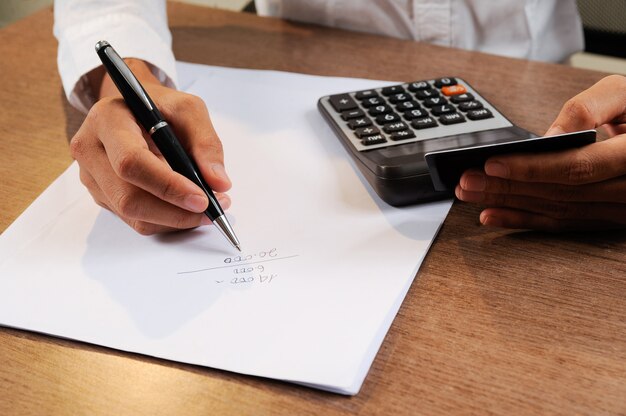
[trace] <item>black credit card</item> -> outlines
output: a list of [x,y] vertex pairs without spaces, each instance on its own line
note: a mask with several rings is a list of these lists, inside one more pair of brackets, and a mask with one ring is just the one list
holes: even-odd
[[435,190],[440,191],[453,191],[458,183],[463,172],[470,168],[483,168],[487,159],[493,156],[514,153],[539,153],[556,151],[584,146],[596,141],[596,130],[591,130],[576,132],[553,136],[532,138],[509,142],[483,145],[430,152],[425,155],[426,160]]

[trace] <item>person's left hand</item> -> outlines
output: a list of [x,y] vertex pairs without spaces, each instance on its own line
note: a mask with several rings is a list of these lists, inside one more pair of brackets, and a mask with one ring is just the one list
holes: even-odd
[[541,154],[518,154],[492,157],[485,163],[484,170],[474,169],[464,172],[454,192],[459,200],[479,204],[486,207],[480,214],[480,222],[484,225],[510,228],[555,231],[579,229],[618,228],[626,226],[626,133],[626,78],[621,76],[610,76],[568,101],[546,135],[552,135],[595,128],[604,125],[613,137],[581,148]]

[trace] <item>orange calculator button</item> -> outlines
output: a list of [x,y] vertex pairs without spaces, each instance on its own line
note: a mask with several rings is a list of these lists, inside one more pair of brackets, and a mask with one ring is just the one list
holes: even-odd
[[466,88],[462,85],[458,84],[454,85],[442,87],[442,91],[444,95],[449,96],[461,94],[463,94],[467,92]]

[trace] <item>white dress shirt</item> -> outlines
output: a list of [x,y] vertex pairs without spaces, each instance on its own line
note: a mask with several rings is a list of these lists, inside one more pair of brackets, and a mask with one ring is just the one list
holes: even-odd
[[[559,62],[583,48],[582,26],[574,0],[254,0],[259,14],[396,37],[526,59]],[[64,88],[71,104],[85,112],[94,102],[83,76],[101,64],[93,48],[98,40],[107,39],[123,57],[134,57],[147,61],[159,79],[172,87],[176,82],[175,62],[171,49],[171,36],[167,24],[165,0],[55,0],[55,19],[54,32],[59,42],[58,64]]]
[[132,57],[142,59],[150,64],[153,72],[162,83],[174,87],[176,78],[175,60],[171,47],[171,36],[167,23],[165,0],[54,0],[54,33],[59,43],[57,58],[57,62],[64,89],[71,105],[86,113],[95,101],[84,77],[91,70],[100,66],[101,62],[95,51],[95,43],[100,40],[107,40],[122,57]]

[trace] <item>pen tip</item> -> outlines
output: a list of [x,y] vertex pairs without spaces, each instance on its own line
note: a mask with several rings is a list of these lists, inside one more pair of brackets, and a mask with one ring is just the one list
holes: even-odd
[[240,253],[242,251],[240,247],[240,245],[235,245],[235,246]]

